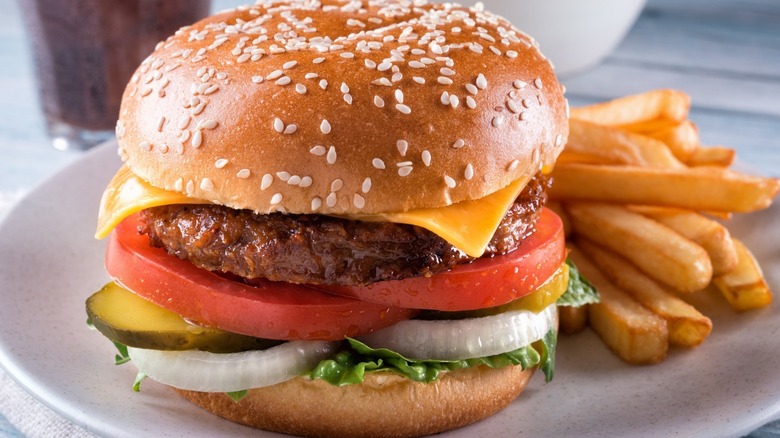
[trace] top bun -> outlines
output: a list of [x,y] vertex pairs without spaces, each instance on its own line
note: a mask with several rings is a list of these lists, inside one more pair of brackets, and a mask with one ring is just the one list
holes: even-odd
[[117,130],[120,155],[133,172],[153,185],[228,206],[267,212],[342,214],[394,212],[439,207],[486,196],[517,180],[551,168],[567,137],[567,104],[549,61],[539,52],[537,43],[502,18],[477,8],[397,0],[366,2],[276,0],[224,12],[184,28],[160,44],[135,72],[124,94]]

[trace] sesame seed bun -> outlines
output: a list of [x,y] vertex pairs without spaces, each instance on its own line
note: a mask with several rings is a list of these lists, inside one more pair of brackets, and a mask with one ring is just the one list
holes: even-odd
[[523,390],[534,370],[524,370],[519,366],[508,366],[497,369],[482,366],[445,373],[439,381],[429,384],[416,382],[388,372],[366,374],[366,380],[362,385],[333,386],[320,380],[311,380],[301,377],[269,387],[250,390],[247,396],[237,403],[224,394],[176,390],[181,395],[203,408],[232,421],[267,430],[303,436],[330,437],[369,437],[378,438],[422,436],[453,429],[484,419],[507,406]]
[[567,138],[567,103],[550,64],[538,50],[535,42],[504,20],[487,12],[448,5],[390,1],[357,9],[336,1],[322,1],[322,8],[309,2],[288,0],[270,2],[225,12],[184,28],[163,43],[141,64],[125,91],[117,129],[119,153],[133,171],[152,185],[236,208],[246,208],[261,213],[274,212],[340,214],[394,212],[437,207],[486,196],[518,179],[551,167]]

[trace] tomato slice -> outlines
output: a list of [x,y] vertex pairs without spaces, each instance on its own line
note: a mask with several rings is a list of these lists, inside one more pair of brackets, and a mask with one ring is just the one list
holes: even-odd
[[535,225],[535,232],[524,240],[518,249],[506,255],[480,258],[469,264],[459,265],[449,271],[430,276],[379,282],[363,287],[320,285],[313,286],[328,292],[388,306],[449,311],[473,310],[502,305],[531,293],[551,277],[565,263],[565,241],[562,221],[553,211],[544,208]]
[[137,294],[198,324],[262,338],[285,340],[335,340],[367,334],[413,316],[417,311],[332,295],[306,286],[280,282],[260,281],[252,286],[225,278],[212,272],[197,267],[189,262],[167,254],[163,249],[151,247],[147,238],[137,232],[139,222],[137,214],[129,217],[119,224],[109,240],[106,257],[107,272],[123,285]]

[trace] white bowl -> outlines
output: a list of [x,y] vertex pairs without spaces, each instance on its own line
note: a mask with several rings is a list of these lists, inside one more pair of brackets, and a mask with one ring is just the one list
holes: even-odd
[[[559,76],[580,72],[598,64],[616,48],[633,24],[644,6],[646,0],[483,0],[485,9],[506,18],[519,29],[531,35],[539,42],[541,50],[553,63]],[[477,2],[464,0],[463,4],[471,6]]]

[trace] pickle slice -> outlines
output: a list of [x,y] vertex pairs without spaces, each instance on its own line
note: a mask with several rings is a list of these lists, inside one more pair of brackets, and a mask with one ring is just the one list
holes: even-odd
[[269,348],[283,341],[262,339],[221,330],[216,328],[200,326],[190,323],[177,314],[142,298],[116,283],[110,282],[86,301],[86,310],[92,324],[104,335],[113,341],[132,347],[159,350],[187,350],[194,349],[218,353],[228,353]]

